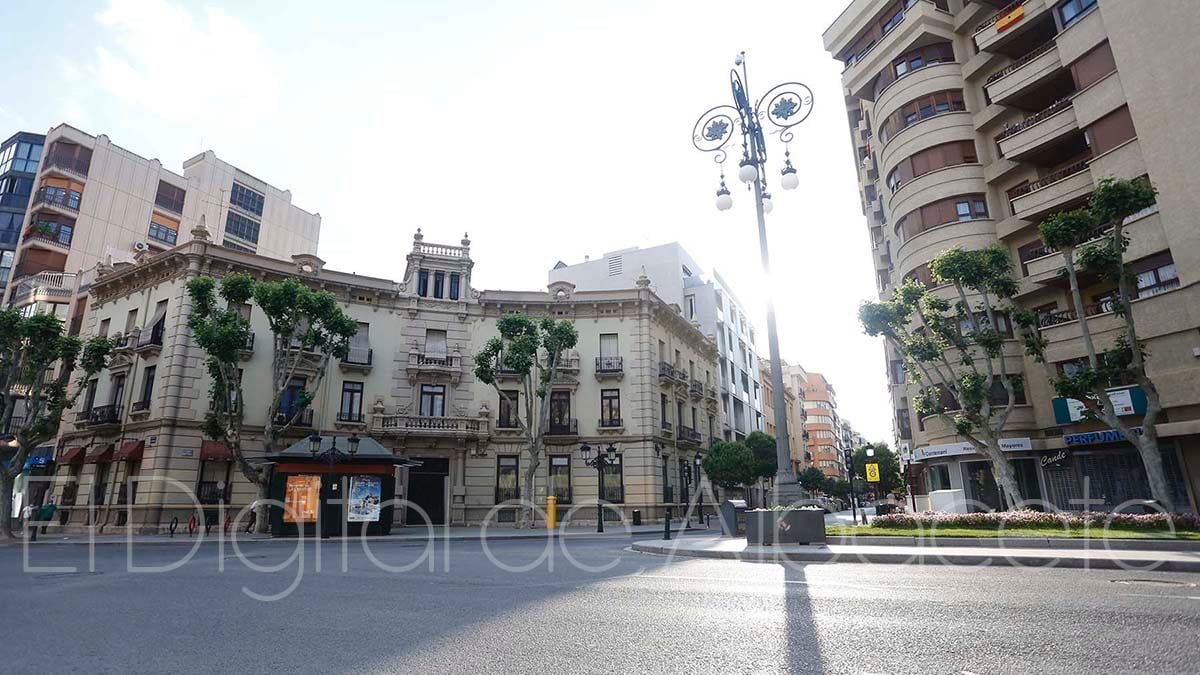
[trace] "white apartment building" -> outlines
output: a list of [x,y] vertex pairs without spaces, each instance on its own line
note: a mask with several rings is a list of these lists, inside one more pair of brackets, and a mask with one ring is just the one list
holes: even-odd
[[165,168],[158,159],[148,159],[119,146],[104,135],[93,136],[63,123],[48,131],[15,255],[16,261],[5,294],[5,305],[29,308],[31,312],[52,312],[65,319],[82,313],[72,310],[93,279],[98,264],[119,266],[172,247],[189,239],[191,229],[204,220],[217,242],[228,248],[286,260],[295,254],[316,254],[322,217],[292,205],[290,192],[274,187],[217,158],[210,150],[185,161],[182,175]]
[[763,391],[759,381],[760,360],[755,343],[756,331],[747,317],[747,312],[727,282],[714,270],[710,279],[705,276],[701,267],[677,241],[644,249],[636,247],[609,252],[598,258],[571,265],[560,262],[549,272],[549,282],[568,281],[581,290],[612,290],[633,288],[638,277],[644,274],[650,279],[652,291],[666,302],[677,306],[683,317],[715,340],[718,347],[721,436],[727,440],[741,440],[752,431],[765,429]]

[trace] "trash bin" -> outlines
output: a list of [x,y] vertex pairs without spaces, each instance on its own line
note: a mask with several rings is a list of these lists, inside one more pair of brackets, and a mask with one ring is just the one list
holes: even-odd
[[639,526],[642,524],[642,520],[641,513],[640,509],[632,509],[632,522],[633,526]]
[[746,529],[746,518],[745,514],[747,507],[746,500],[725,500],[720,507],[720,521],[723,534],[732,537],[745,535]]

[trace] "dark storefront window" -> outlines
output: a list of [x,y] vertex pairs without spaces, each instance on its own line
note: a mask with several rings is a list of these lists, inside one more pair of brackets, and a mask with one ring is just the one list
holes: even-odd
[[571,502],[570,456],[550,456],[549,479],[551,494],[555,496],[558,504],[567,504]]
[[517,456],[499,456],[497,460],[496,489],[495,502],[500,503],[505,501],[519,498],[519,478],[518,474],[519,462]]
[[516,390],[505,390],[499,398],[498,416],[497,423],[499,428],[510,429],[519,427],[519,423],[517,417],[519,413],[517,409],[519,405],[519,392]]

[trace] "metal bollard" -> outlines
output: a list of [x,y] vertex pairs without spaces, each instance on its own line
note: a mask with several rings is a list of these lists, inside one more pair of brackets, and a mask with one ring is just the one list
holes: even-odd
[[552,531],[556,530],[557,524],[557,499],[556,495],[548,495],[546,498],[546,529]]
[[671,508],[668,507],[665,514],[664,523],[663,540],[671,540],[671,521],[672,515]]

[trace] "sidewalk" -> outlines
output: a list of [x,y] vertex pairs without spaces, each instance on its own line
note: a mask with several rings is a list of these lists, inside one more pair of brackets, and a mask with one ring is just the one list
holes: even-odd
[[1144,571],[1200,572],[1200,551],[1183,551],[1104,549],[1102,541],[1092,539],[1093,549],[1082,549],[986,546],[978,545],[956,546],[939,545],[911,546],[850,544],[750,546],[746,539],[709,536],[690,536],[676,541],[648,540],[635,542],[631,547],[636,551],[653,554],[763,562],[923,564],[977,566],[1053,567],[1109,569]]
[[[583,539],[615,539],[637,537],[661,536],[663,529],[662,523],[637,526],[622,527],[615,523],[605,523],[605,533],[596,533],[594,525],[562,527],[550,532],[544,528],[532,529],[517,529],[508,526],[494,525],[487,527],[486,536],[480,526],[436,526],[431,532],[423,528],[394,528],[390,535],[365,537],[372,543],[381,542],[424,543],[430,540],[439,541],[481,541],[524,540],[554,538]],[[215,530],[206,536],[199,532],[189,537],[186,533],[151,535],[102,534],[91,537],[85,534],[39,534],[36,542],[30,542],[32,546],[47,545],[87,545],[94,540],[95,545],[133,544],[172,545],[194,545],[198,538],[202,544],[216,544],[223,539],[227,545],[234,538],[239,544],[268,542],[295,543],[299,539],[295,537],[273,537],[268,535],[237,533],[222,536]],[[697,533],[703,534],[707,531],[695,525],[689,529],[677,521],[672,526],[672,536]],[[20,545],[25,542],[18,540],[11,541],[9,545]],[[327,541],[339,541],[344,538],[331,536]],[[353,535],[344,539],[351,541],[358,540],[358,536]],[[315,537],[304,537],[311,541]]]

